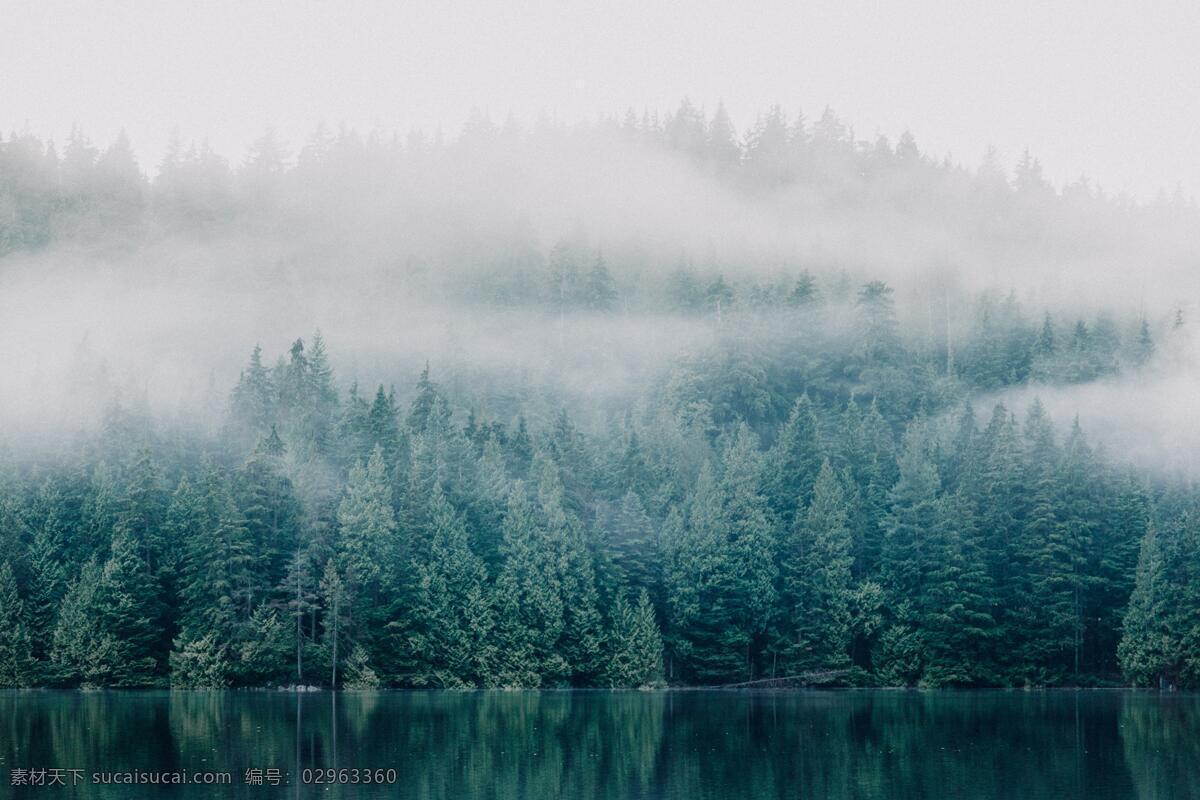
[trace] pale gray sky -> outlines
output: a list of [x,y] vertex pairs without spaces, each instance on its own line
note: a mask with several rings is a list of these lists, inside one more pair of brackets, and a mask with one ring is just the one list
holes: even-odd
[[741,130],[773,102],[815,118],[828,103],[864,137],[912,130],[923,150],[974,164],[992,143],[1010,168],[1025,146],[1042,160],[1056,184],[1086,174],[1112,191],[1126,189],[1144,198],[1180,182],[1189,193],[1200,194],[1200,160],[1194,156],[1200,127],[1200,5],[1182,0],[995,2],[928,0],[781,2],[770,3],[538,0],[505,3],[385,0],[0,0],[0,127],[28,128],[61,141],[76,120],[102,145],[125,126],[144,161],[157,161],[172,125],[187,138],[208,137],[218,151],[238,161],[247,143],[271,124],[295,147],[319,121],[406,131],[413,126],[457,131],[472,106],[485,107],[498,122],[510,112],[527,121],[542,113],[567,122],[634,108],[673,109],[684,94],[710,109],[723,98]]

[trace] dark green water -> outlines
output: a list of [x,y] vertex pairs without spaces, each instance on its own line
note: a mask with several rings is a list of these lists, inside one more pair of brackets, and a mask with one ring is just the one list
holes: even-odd
[[[1200,696],[1125,692],[890,692],[886,691],[634,692],[293,694],[258,692],[196,693],[132,693],[0,692],[0,797],[190,798],[313,797],[344,798],[662,798],[673,800],[720,798],[906,799],[911,798],[1090,798],[1200,798]],[[228,771],[229,786],[96,785],[92,772]],[[355,770],[395,770],[394,785],[304,785],[304,769],[339,769],[343,780],[353,780]],[[13,769],[62,769],[67,786],[13,787]],[[246,785],[246,771],[279,769],[281,785]]]

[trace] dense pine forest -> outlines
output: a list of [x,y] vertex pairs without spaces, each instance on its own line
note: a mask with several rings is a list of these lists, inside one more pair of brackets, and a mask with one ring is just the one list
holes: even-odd
[[[1146,207],[1079,184],[1055,191],[1027,153],[1011,179],[993,163],[974,171],[921,155],[911,137],[863,143],[829,111],[813,124],[772,111],[742,140],[721,108],[710,119],[687,102],[663,120],[633,115],[581,131],[540,128],[528,133],[474,118],[458,140],[385,140],[319,132],[290,166],[273,136],[265,136],[237,170],[206,149],[172,142],[153,182],[143,176],[125,139],[100,152],[77,130],[63,152],[26,133],[0,140],[0,273],[51,276],[62,262],[90,260],[137,282],[150,275],[139,265],[182,243],[215,263],[248,242],[293,240],[285,258],[262,256],[269,304],[295,304],[297,266],[351,252],[373,287],[403,285],[407,303],[453,304],[463,315],[504,314],[540,330],[548,353],[517,362],[504,341],[487,360],[462,354],[477,342],[364,358],[319,319],[282,339],[271,325],[235,346],[246,360],[211,368],[208,388],[167,414],[144,392],[73,376],[60,391],[91,412],[79,426],[33,443],[10,421],[0,462],[0,686],[220,688],[278,686],[497,688],[723,685],[792,677],[839,685],[923,686],[1192,685],[1200,684],[1200,495],[1188,480],[1108,453],[1075,417],[1054,415],[1037,394],[1146,378],[1192,341],[1187,311],[1173,303],[1082,307],[1024,300],[1015,277],[998,288],[901,274],[883,254],[840,241],[755,251],[753,270],[726,252],[678,252],[575,229],[541,245],[520,219],[503,219],[493,231],[465,221],[416,256],[391,254],[387,227],[363,251],[364,219],[314,232],[312,221],[338,215],[345,174],[358,174],[376,200],[399,183],[419,195],[428,162],[472,171],[487,153],[521,151],[560,137],[604,153],[598,139],[655,154],[741,197],[786,196],[853,239],[855,215],[931,221],[951,208],[955,236],[984,238],[1006,259],[1079,260],[1128,229],[1159,238],[1195,213],[1181,198]],[[686,341],[619,374],[610,367],[666,328]],[[398,218],[438,229],[446,219],[414,213],[404,200]],[[185,361],[203,343],[182,341],[171,359]]]

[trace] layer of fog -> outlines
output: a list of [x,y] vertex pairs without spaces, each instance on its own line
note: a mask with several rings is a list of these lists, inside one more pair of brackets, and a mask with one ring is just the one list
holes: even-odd
[[[42,434],[94,419],[111,398],[145,403],[167,415],[216,413],[255,343],[271,358],[319,327],[329,343],[340,383],[410,382],[426,359],[458,376],[485,370],[522,386],[550,388],[579,397],[629,392],[713,333],[710,320],[684,318],[641,305],[610,315],[560,315],[546,309],[486,305],[470,288],[517,258],[543,266],[557,241],[578,241],[582,252],[603,254],[622,288],[658,286],[683,262],[707,277],[719,273],[744,281],[771,279],[809,269],[823,279],[889,281],[903,303],[920,304],[935,285],[957,304],[986,289],[1013,290],[1032,313],[1091,314],[1096,308],[1161,317],[1190,304],[1200,290],[1196,228],[1191,211],[1132,208],[1079,190],[1069,202],[1047,187],[1045,197],[1012,200],[1003,174],[933,164],[895,165],[867,193],[833,179],[772,185],[735,180],[686,153],[647,143],[614,127],[560,128],[540,125],[525,133],[487,129],[442,146],[413,142],[381,161],[376,151],[309,162],[265,180],[235,220],[197,235],[156,228],[124,242],[74,243],[0,259],[0,410],[7,429]],[[1170,426],[1197,394],[1190,356],[1162,362],[1156,378],[1038,392],[1059,418],[1080,414],[1090,430],[1103,430],[1116,449],[1154,462],[1169,443],[1200,445],[1200,431]]]
[[1032,385],[977,400],[975,405],[980,424],[985,424],[993,402],[1002,403],[1022,421],[1034,400],[1040,402],[1055,424],[1061,440],[1077,418],[1091,446],[1101,448],[1114,463],[1131,465],[1154,474],[1195,479],[1200,470],[1200,341],[1193,330],[1186,327],[1172,333],[1172,341],[1159,351],[1143,371],[1081,385],[1052,386]]
[[[0,359],[5,365],[5,379],[0,384],[0,404],[9,430],[42,436],[98,422],[112,402],[146,407],[168,417],[184,419],[197,413],[217,416],[256,344],[270,367],[299,336],[311,345],[313,332],[321,330],[342,391],[356,381],[368,395],[380,384],[407,392],[427,361],[435,377],[465,401],[488,404],[487,389],[495,397],[524,392],[568,400],[634,395],[675,354],[706,341],[712,329],[695,320],[635,314],[612,316],[578,313],[568,317],[537,310],[466,307],[435,300],[391,282],[353,282],[341,287],[331,283],[316,291],[291,269],[270,261],[247,261],[246,246],[233,249],[169,255],[173,273],[148,278],[90,262],[79,272],[62,263],[66,276],[17,270],[0,277]],[[214,278],[206,271],[221,254],[238,260],[243,269]]]

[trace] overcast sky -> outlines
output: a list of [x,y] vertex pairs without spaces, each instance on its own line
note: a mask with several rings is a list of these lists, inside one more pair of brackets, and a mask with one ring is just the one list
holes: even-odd
[[124,126],[144,162],[157,162],[173,125],[187,138],[209,138],[216,149],[237,162],[249,141],[271,124],[295,147],[319,121],[404,131],[414,126],[456,132],[472,107],[485,107],[498,122],[510,113],[528,121],[543,113],[566,122],[634,108],[673,109],[684,94],[711,110],[722,98],[743,130],[759,111],[776,102],[815,118],[828,103],[865,138],[911,130],[924,151],[975,165],[991,143],[1010,167],[1028,146],[1058,184],[1085,174],[1113,191],[1127,190],[1145,198],[1177,184],[1200,196],[1200,46],[1200,4],[1175,0],[1034,2],[792,0],[772,3],[534,0],[507,3],[395,0],[0,0],[0,127],[31,129],[62,141],[74,121],[103,145]]

